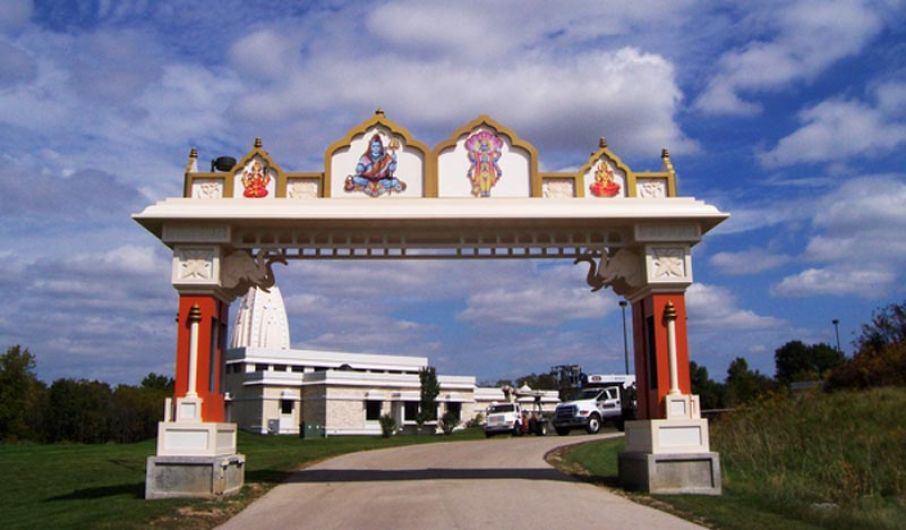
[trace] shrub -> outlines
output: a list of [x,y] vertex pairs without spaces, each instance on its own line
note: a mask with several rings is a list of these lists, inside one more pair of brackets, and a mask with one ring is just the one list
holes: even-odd
[[466,427],[471,428],[478,427],[482,427],[484,423],[485,419],[483,413],[479,412],[475,417],[466,422]]
[[459,425],[460,421],[457,415],[450,411],[449,411],[442,415],[441,424],[444,434],[448,435],[452,433],[455,428]]
[[383,414],[379,420],[380,424],[382,433],[382,437],[388,438],[394,434],[397,430],[397,426],[396,422],[392,416],[388,414]]

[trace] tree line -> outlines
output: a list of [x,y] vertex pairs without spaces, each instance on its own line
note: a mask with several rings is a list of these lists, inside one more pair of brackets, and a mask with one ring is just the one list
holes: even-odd
[[706,368],[691,361],[690,370],[693,393],[700,395],[702,409],[732,408],[772,392],[788,389],[796,382],[812,382],[824,390],[830,392],[847,389],[861,389],[886,386],[906,386],[906,302],[877,309],[873,314],[871,321],[862,325],[860,335],[853,343],[855,352],[852,358],[845,357],[843,353],[827,344],[822,343],[809,345],[797,340],[788,342],[775,351],[775,375],[770,377],[750,369],[746,360],[739,356],[729,366],[725,383],[712,381]]
[[113,387],[106,383],[93,380],[61,378],[48,385],[38,379],[35,374],[36,360],[35,355],[17,344],[8,348],[0,358],[0,441],[26,440],[49,443],[65,441],[84,443],[120,442],[125,443],[140,441],[157,436],[157,422],[162,420],[164,399],[173,393],[173,379],[153,373],[148,374],[138,386],[120,385]]

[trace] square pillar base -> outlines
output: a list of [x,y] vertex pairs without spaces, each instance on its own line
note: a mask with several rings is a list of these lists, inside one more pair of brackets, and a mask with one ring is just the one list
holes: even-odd
[[238,493],[244,484],[245,456],[239,454],[216,456],[149,456],[147,460],[145,499],[184,497],[214,498]]
[[619,454],[618,465],[620,482],[625,488],[638,490],[653,494],[680,494],[721,495],[721,482],[719,454],[714,452],[669,454],[659,454],[632,452],[623,452]]

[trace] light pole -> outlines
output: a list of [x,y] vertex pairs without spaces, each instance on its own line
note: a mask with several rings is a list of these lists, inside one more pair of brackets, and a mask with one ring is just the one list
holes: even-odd
[[838,352],[842,352],[840,345],[839,328],[839,322],[841,322],[837,319],[833,319],[832,322],[835,328],[836,344]]
[[623,336],[624,350],[625,370],[625,374],[628,375],[629,373],[628,344],[627,340],[626,323],[626,316],[625,311],[628,304],[626,300],[620,300],[619,304],[622,310]]

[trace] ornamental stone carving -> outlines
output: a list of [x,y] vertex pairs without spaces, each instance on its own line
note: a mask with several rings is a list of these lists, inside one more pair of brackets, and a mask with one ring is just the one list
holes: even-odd
[[666,198],[667,194],[667,183],[665,179],[646,179],[637,181],[637,197],[649,199],[654,198]]
[[291,199],[310,198],[319,198],[319,182],[314,179],[288,179],[287,184],[286,197]]
[[607,286],[611,287],[617,295],[624,296],[642,285],[641,264],[640,256],[634,250],[627,248],[619,248],[612,252],[604,252],[596,263],[594,253],[587,253],[576,258],[574,263],[585,262],[589,263],[589,269],[586,280],[593,292]]
[[261,250],[254,259],[249,252],[242,250],[235,250],[223,259],[220,282],[223,294],[232,299],[245,294],[251,287],[257,287],[266,292],[275,284],[275,277],[272,270],[272,264],[276,262],[286,264],[286,260],[280,255],[273,255]]
[[687,246],[647,246],[646,251],[647,282],[654,284],[663,283],[691,283],[691,259]]
[[182,247],[174,250],[172,282],[175,286],[185,285],[216,285],[218,269],[218,249],[214,247]]
[[192,185],[192,198],[212,199],[221,198],[223,197],[223,183],[221,179],[194,179]]
[[544,179],[542,183],[543,198],[571,198],[575,197],[575,187],[574,182],[570,179],[557,178],[553,179]]

